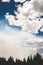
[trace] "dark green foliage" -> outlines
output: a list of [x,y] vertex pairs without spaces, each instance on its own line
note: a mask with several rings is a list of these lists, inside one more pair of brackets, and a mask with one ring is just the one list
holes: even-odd
[[26,62],[26,60],[24,57],[23,61],[16,59],[16,63],[13,58],[13,57],[10,56],[10,57],[7,62],[6,59],[2,57],[1,59],[0,57],[0,65],[43,65],[43,59],[41,59],[41,55],[37,53],[37,56],[36,54],[32,60],[32,56],[30,54],[30,58],[28,57]]

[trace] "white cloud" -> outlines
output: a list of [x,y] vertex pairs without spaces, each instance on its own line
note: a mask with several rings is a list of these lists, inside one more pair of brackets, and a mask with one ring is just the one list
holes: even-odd
[[[22,3],[26,1],[27,0],[13,0],[16,2],[21,2]],[[10,2],[10,0],[2,0],[2,2]]]
[[[32,56],[33,55],[35,54],[37,50],[35,48],[35,51],[33,47],[29,48],[31,47],[27,48],[28,47],[22,47],[23,43],[24,40],[25,42],[24,37],[26,37],[27,33],[24,32],[23,32],[16,34],[6,34],[0,31],[0,56],[3,57],[1,56],[8,58],[9,56],[13,56],[14,58],[23,59],[24,57],[27,58],[29,54],[30,56],[31,52],[33,52]],[[25,33],[25,36],[23,36],[24,34]],[[12,30],[12,32],[13,32],[13,31]],[[21,37],[21,35],[22,35],[22,36]],[[30,52],[29,53],[29,51],[30,51]]]
[[10,2],[10,0],[2,0],[2,2]]
[[41,28],[40,31],[43,32],[43,28]]
[[[36,17],[39,17],[41,15],[40,10],[43,10],[41,9],[39,8],[42,8],[36,3],[40,2],[38,0],[36,1],[37,0],[33,0],[29,2],[27,1],[25,2],[22,7],[20,6],[18,6],[18,12],[13,11],[15,12],[17,16],[16,17],[18,20],[15,20],[15,17],[16,16],[10,15],[6,13],[5,17],[9,22],[10,25],[14,25],[21,26],[23,31],[24,30],[25,30],[32,33],[38,33],[38,31],[43,24],[41,20],[39,21],[40,20]],[[33,3],[35,3],[40,7],[38,7]],[[30,22],[29,18],[32,19]],[[39,3],[41,4],[42,7],[43,5],[43,4]],[[38,11],[35,9],[39,9]],[[43,1],[42,0],[42,2],[43,2]],[[35,7],[36,7],[37,8],[35,8]]]
[[5,16],[7,20],[8,20],[10,25],[14,25],[22,27],[22,30],[25,30],[32,33],[38,33],[38,29],[40,29],[40,28],[43,24],[41,20],[40,19],[40,23],[39,20],[34,20],[30,21],[28,17],[27,19],[26,17],[21,14],[23,13],[21,13],[17,15],[17,19],[19,20],[15,20],[15,17],[13,15],[9,15],[5,14],[7,15]]
[[20,2],[22,3],[27,0],[14,0],[16,2]]
[[43,0],[38,1],[40,0],[34,0],[33,2],[33,6],[34,10],[39,12],[41,14],[42,13],[43,15]]
[[[39,52],[40,44],[42,45],[41,42],[43,42],[43,39],[35,36],[31,34],[28,32],[22,31],[18,33],[17,34],[17,30],[16,32],[10,28],[8,27],[6,27],[5,30],[8,31],[8,29],[10,33],[12,30],[12,33],[10,34],[5,32],[1,32],[0,30],[0,54],[1,58],[2,56],[7,58],[8,60],[9,56],[13,56],[14,58],[23,59],[25,56],[26,60],[28,56],[30,56],[31,53],[32,55],[32,56],[37,53],[37,48]],[[10,30],[11,30],[11,31],[10,32]]]

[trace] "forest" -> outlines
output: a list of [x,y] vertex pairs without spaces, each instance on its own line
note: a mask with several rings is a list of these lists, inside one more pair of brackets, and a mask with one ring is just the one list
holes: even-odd
[[10,56],[7,61],[6,58],[0,57],[0,65],[43,65],[43,59],[42,59],[40,54],[38,52],[33,58],[33,60],[31,55],[30,58],[28,56],[27,60],[27,62],[25,58],[22,60],[24,61],[22,61],[18,59],[17,58],[15,62],[14,59],[14,58]]

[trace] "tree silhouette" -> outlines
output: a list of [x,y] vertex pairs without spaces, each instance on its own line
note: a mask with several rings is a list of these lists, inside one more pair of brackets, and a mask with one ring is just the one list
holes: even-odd
[[6,61],[6,59],[2,57],[2,59],[0,56],[0,65],[43,65],[43,59],[41,59],[41,56],[38,52],[33,58],[33,60],[31,54],[29,59],[29,56],[27,59],[27,62],[25,58],[22,60],[24,61],[22,61],[18,59],[16,59],[16,63],[13,58],[13,57],[10,56],[8,59],[8,61]]

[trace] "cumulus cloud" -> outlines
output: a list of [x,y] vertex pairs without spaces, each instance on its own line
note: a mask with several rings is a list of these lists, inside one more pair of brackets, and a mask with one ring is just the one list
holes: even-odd
[[43,28],[42,28],[39,30],[43,32]]
[[[26,1],[27,0],[15,0],[13,1],[22,3]],[[10,0],[2,0],[2,2],[10,2]]]
[[27,0],[13,0],[16,2],[21,2],[22,3],[26,1]]
[[2,2],[10,2],[10,0],[2,0]]
[[[43,24],[42,20],[43,21],[43,19],[39,21],[39,18],[38,17],[41,15],[42,12],[40,13],[40,10],[42,10],[43,8],[42,9],[40,9],[41,7],[40,6],[42,6],[43,7],[43,4],[41,4],[41,2],[39,3],[39,1],[38,0],[33,0],[29,2],[27,1],[23,4],[23,6],[18,6],[18,12],[16,12],[14,11],[17,16],[16,17],[12,15],[6,14],[5,17],[9,22],[10,25],[17,25],[17,26],[21,26],[22,27],[22,30],[25,30],[31,32],[31,33],[38,33],[38,31]],[[17,20],[14,19],[17,18]],[[41,5],[39,6],[40,3]],[[39,7],[37,7],[38,5]],[[37,9],[39,9],[38,11]],[[36,5],[35,5],[36,2]],[[43,2],[43,1],[42,2]],[[38,4],[39,3],[39,4]],[[37,5],[37,6],[36,5]]]
[[34,0],[33,2],[33,6],[34,10],[38,11],[39,12],[41,13],[39,14],[43,13],[43,0],[38,1],[40,0]]

